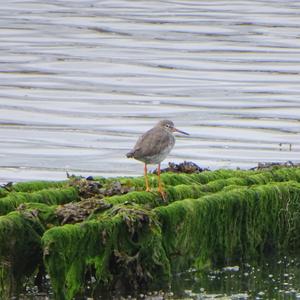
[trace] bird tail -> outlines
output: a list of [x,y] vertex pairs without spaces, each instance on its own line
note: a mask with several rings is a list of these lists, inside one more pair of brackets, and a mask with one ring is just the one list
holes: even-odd
[[134,156],[134,151],[131,151],[127,153],[126,156],[128,158],[133,158]]

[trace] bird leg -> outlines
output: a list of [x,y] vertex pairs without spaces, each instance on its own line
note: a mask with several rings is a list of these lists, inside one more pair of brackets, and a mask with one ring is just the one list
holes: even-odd
[[161,195],[164,201],[165,199],[166,201],[166,195],[164,191],[162,186],[161,179],[160,175],[161,175],[160,163],[159,162],[157,170],[158,180],[158,191]]
[[145,179],[146,191],[149,192],[150,192],[150,188],[147,174],[147,165],[145,162],[144,167],[144,175]]

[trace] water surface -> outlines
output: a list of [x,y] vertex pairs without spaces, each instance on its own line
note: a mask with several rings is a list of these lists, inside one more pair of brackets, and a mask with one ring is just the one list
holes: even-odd
[[86,175],[141,175],[142,166],[137,162],[126,159],[124,154],[132,147],[139,135],[161,119],[172,119],[178,127],[190,133],[191,137],[178,137],[176,146],[166,161],[192,160],[202,166],[212,168],[248,168],[260,162],[277,161],[300,161],[300,96],[300,3],[293,1],[195,1],[191,0],[149,1],[115,0],[111,1],[73,0],[64,1],[12,0],[0,2],[0,182],[40,179],[65,179],[65,171]]
[[183,299],[193,299],[202,300],[207,299],[230,300],[264,299],[267,300],[273,299],[280,300],[300,300],[300,256],[299,255],[284,256],[276,257],[271,255],[263,258],[261,262],[244,263],[236,264],[217,269],[217,268],[201,272],[193,270],[178,275],[173,284],[173,289],[178,298]]

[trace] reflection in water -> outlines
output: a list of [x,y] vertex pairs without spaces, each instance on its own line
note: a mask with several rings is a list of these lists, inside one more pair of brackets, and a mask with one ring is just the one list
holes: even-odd
[[[192,269],[186,272],[175,275],[169,290],[164,290],[147,292],[142,290],[133,295],[131,290],[120,294],[120,290],[115,291],[116,294],[105,294],[103,289],[93,290],[90,286],[86,291],[86,299],[111,299],[115,300],[126,299],[153,300],[163,300],[167,299],[172,300],[202,300],[207,299],[230,300],[240,300],[259,299],[268,300],[272,299],[289,300],[300,300],[300,255],[296,255],[277,257],[272,256],[264,258],[261,262],[251,263],[246,263],[224,267],[219,269],[214,268],[209,270],[197,271]],[[44,300],[52,299],[51,289],[47,297],[43,294],[37,292],[37,287],[33,287],[29,285],[26,289],[27,291],[27,299]]]
[[181,274],[174,280],[174,289],[175,293],[179,298],[198,299],[233,299],[237,300],[252,299],[272,299],[293,300],[300,299],[300,255],[297,256],[285,257],[274,258],[276,257],[266,258],[260,263],[253,264],[245,263],[240,266],[236,265],[207,271],[199,272],[192,271]]
[[34,179],[56,179],[65,178],[65,170],[79,174],[100,174],[104,175],[141,174],[141,165],[125,158],[125,154],[132,146],[138,135],[150,128],[160,119],[170,118],[181,128],[192,134],[189,138],[180,137],[169,159],[173,161],[192,160],[203,166],[212,168],[225,167],[249,167],[263,161],[299,161],[300,148],[299,131],[300,98],[300,41],[299,37],[300,21],[300,4],[294,1],[179,1],[130,1],[126,0],[106,1],[53,1],[48,3],[35,0],[14,0],[0,4],[0,64],[1,68],[0,79],[0,182]]

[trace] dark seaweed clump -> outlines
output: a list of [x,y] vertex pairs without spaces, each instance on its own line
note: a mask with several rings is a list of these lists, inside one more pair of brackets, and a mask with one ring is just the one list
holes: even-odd
[[[184,161],[184,162],[177,164],[173,162],[169,162],[168,165],[168,167],[161,170],[162,173],[166,172],[179,173],[188,173],[186,174],[198,173],[206,171],[209,171],[209,169],[205,168],[201,168],[200,166],[193,162],[188,161]],[[152,172],[155,174],[157,174],[157,169],[156,169]]]

